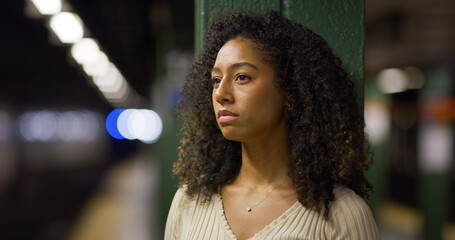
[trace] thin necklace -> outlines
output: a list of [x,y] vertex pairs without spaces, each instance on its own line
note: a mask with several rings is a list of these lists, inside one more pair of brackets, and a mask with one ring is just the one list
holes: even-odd
[[270,193],[280,186],[282,183],[281,181],[281,183],[274,187],[270,190],[267,193],[262,199],[258,201],[254,204],[251,206],[248,204],[245,195],[246,197],[246,190],[245,188],[245,193],[243,197],[243,199],[245,203],[246,207],[246,211],[249,212],[251,212],[253,208],[254,208],[262,202],[268,197]]

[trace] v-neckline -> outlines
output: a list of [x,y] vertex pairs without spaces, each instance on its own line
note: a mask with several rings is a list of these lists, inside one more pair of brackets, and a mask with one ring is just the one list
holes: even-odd
[[[299,201],[297,201],[287,209],[279,216],[266,225],[260,230],[253,235],[252,237],[248,238],[248,240],[252,240],[263,235],[269,231],[275,226],[283,221],[284,221],[296,210],[301,206]],[[229,237],[233,240],[237,240],[237,238],[230,226],[225,214],[223,201],[222,200],[221,194],[219,191],[216,200],[217,206],[219,213],[220,221],[224,227]]]

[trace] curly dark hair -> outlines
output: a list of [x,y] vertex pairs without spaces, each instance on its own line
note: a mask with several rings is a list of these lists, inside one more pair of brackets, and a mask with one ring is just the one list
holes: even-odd
[[276,10],[265,13],[249,12],[234,12],[212,19],[206,32],[206,43],[200,56],[194,63],[181,92],[181,98],[178,103],[177,112],[183,124],[177,162],[173,165],[173,173],[180,175],[180,187],[186,185],[186,194],[190,196],[201,195],[207,201],[225,184],[233,181],[238,174],[241,164],[241,143],[225,139],[218,127],[212,105],[212,90],[211,71],[219,50],[227,41],[240,37],[250,40],[264,54],[264,59],[274,67],[276,74],[276,83],[278,88],[285,90],[289,104],[287,123],[288,142],[290,154],[290,163],[288,175],[291,179],[299,201],[303,206],[321,211],[324,207],[328,211],[330,202],[334,200],[333,188],[337,185],[348,187],[367,200],[372,192],[372,185],[368,183],[364,173],[372,163],[372,156],[367,160],[368,145],[364,135],[364,121],[357,104],[353,83],[342,66],[341,60],[335,56],[325,40],[317,34],[297,23],[284,18]]

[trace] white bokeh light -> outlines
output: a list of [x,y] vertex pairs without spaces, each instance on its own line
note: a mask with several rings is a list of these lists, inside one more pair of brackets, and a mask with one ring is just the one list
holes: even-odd
[[33,3],[39,12],[43,15],[51,15],[56,14],[60,12],[62,8],[62,4],[61,0],[32,0]]
[[408,77],[404,71],[400,69],[396,68],[392,68],[388,69],[385,69],[380,72],[377,79],[379,88],[382,92],[390,94],[391,93],[396,93],[400,92],[405,91],[408,85]]
[[146,122],[147,123],[143,132],[138,137],[138,139],[145,143],[152,143],[158,140],[162,132],[163,126],[162,121],[159,115],[155,112],[151,110],[141,110],[142,115],[143,115]]
[[369,141],[374,144],[380,144],[389,136],[390,132],[391,119],[390,112],[387,105],[383,101],[375,100],[365,100],[365,121],[366,125],[365,130],[368,135]]
[[32,142],[53,142],[58,141],[71,142],[75,141],[84,142],[92,142],[98,139],[101,133],[101,119],[97,113],[85,110],[83,111],[75,111],[59,112],[44,110],[42,111],[33,111],[22,114],[19,119],[19,134],[25,141]]
[[89,76],[93,76],[98,74],[103,73],[108,69],[110,63],[108,58],[104,52],[100,51],[99,51],[97,55],[92,59],[83,63],[83,69],[85,73]]
[[76,14],[67,12],[62,12],[53,16],[50,20],[50,26],[62,43],[75,43],[79,41],[83,38],[84,32],[80,18]]
[[91,62],[95,62],[98,55],[100,51],[98,43],[93,39],[91,38],[85,38],[75,43],[71,48],[71,54],[74,59],[81,65],[86,64]]
[[54,139],[56,135],[57,125],[57,119],[56,115],[52,112],[43,110],[45,111],[32,112],[26,113],[20,117],[19,124],[19,131],[24,139],[28,141],[50,141]]
[[132,113],[128,122],[128,128],[131,132],[133,136],[137,139],[142,135],[145,130],[147,123],[144,115],[142,111],[138,110],[134,110]]
[[133,113],[133,112],[137,110],[133,109],[127,109],[121,113],[117,121],[117,127],[121,135],[127,139],[132,140],[137,138],[133,135],[133,134],[128,127],[128,122],[130,121],[130,117]]
[[117,128],[119,132],[123,137],[127,139],[132,140],[136,139],[148,144],[156,142],[159,138],[161,134],[163,129],[163,125],[162,121],[160,117],[157,113],[152,110],[146,109],[127,109],[120,114],[117,120]]
[[116,101],[123,102],[129,97],[130,91],[130,88],[124,79],[122,77],[123,81],[121,83],[120,89],[117,90],[119,91],[114,92],[108,91],[104,91],[100,89],[101,93],[102,92],[106,99],[107,99],[112,102],[118,102]]
[[100,137],[100,131],[102,127],[102,122],[101,118],[98,113],[94,112],[86,111],[81,111],[81,116],[84,123],[85,121],[85,127],[82,132],[83,132],[82,138],[80,139],[84,139],[86,141],[94,141]]

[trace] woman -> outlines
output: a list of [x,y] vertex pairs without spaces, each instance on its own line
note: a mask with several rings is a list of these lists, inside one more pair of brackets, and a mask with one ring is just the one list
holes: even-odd
[[178,161],[174,166],[174,173],[181,175],[180,187],[175,196],[168,216],[165,235],[165,239],[379,239],[378,232],[370,210],[364,200],[368,198],[372,188],[364,176],[364,172],[372,162],[365,162],[364,121],[359,113],[352,82],[341,66],[341,62],[321,37],[297,23],[288,20],[273,11],[265,14],[246,12],[228,14],[211,22],[207,32],[206,43],[199,60],[195,62],[182,91],[178,109],[183,125]]

